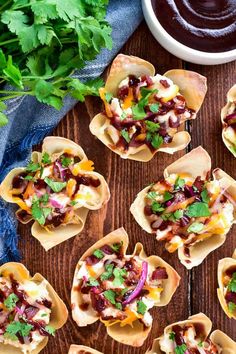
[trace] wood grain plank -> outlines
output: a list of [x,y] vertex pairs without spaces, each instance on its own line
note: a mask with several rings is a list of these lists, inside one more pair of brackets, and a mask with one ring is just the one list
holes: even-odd
[[[221,130],[220,111],[226,100],[226,94],[229,89],[236,81],[236,62],[215,66],[204,66],[187,64],[186,68],[196,71],[208,78],[208,92],[198,119],[192,123],[192,136],[191,149],[201,144],[207,150],[212,159],[212,166],[221,168],[235,179],[236,177],[235,160],[233,156],[224,145],[221,136]],[[226,257],[231,257],[234,249],[236,248],[236,240],[235,235],[236,229],[235,224],[228,234],[225,244],[207,257],[203,264],[192,271],[191,280],[191,305],[193,314],[201,311],[205,313],[212,319],[214,329],[218,328],[224,331],[236,341],[236,329],[233,320],[229,320],[222,310],[218,300],[216,292],[217,286],[217,266],[220,259]]]

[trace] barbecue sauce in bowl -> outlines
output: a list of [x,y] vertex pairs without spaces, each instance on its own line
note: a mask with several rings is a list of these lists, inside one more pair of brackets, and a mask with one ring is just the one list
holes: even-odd
[[236,49],[236,0],[152,0],[152,6],[156,16],[161,25],[168,33],[170,35],[179,42],[191,48],[201,51],[213,53],[216,52],[225,52]]

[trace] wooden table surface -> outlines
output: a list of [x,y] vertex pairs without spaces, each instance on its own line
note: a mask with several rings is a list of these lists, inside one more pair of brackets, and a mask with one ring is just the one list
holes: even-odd
[[[95,162],[96,171],[102,174],[108,182],[111,192],[111,198],[108,204],[99,211],[90,211],[83,233],[46,252],[30,234],[30,226],[19,226],[19,232],[21,236],[20,247],[23,257],[22,262],[28,267],[32,274],[39,271],[48,279],[65,302],[69,310],[69,318],[65,326],[57,332],[56,337],[51,339],[41,354],[67,354],[70,344],[82,344],[90,346],[106,354],[115,353],[119,354],[144,353],[151,344],[153,339],[161,334],[165,326],[175,321],[184,320],[190,315],[202,311],[212,319],[214,329],[219,328],[236,340],[236,327],[234,321],[227,318],[220,306],[216,296],[217,282],[217,265],[219,259],[231,256],[236,245],[236,225],[231,230],[224,245],[209,255],[202,264],[191,271],[187,271],[180,263],[176,253],[171,255],[156,241],[154,236],[148,234],[140,228],[131,215],[129,208],[137,193],[146,185],[158,179],[162,174],[165,167],[193,148],[202,145],[209,153],[212,158],[213,167],[220,167],[236,179],[235,161],[232,154],[227,150],[222,141],[221,134],[220,109],[224,105],[227,91],[236,81],[236,62],[217,66],[203,66],[186,63],[170,54],[157,43],[143,22],[121,51],[126,54],[139,56],[153,63],[158,73],[162,74],[166,71],[173,68],[184,68],[196,71],[208,78],[208,91],[203,105],[196,120],[187,124],[187,129],[191,132],[192,140],[186,151],[182,151],[173,155],[159,153],[148,163],[124,160],[107,148],[89,132],[89,122],[94,114],[98,113],[101,107],[101,101],[97,98],[88,99],[86,104],[79,104],[65,117],[54,131],[54,135],[62,136],[73,140],[81,145],[89,158]],[[138,240],[143,243],[148,255],[155,254],[162,257],[174,267],[181,276],[181,283],[169,305],[165,307],[151,310],[154,319],[152,331],[142,348],[134,348],[117,343],[108,336],[104,325],[99,322],[83,328],[78,328],[72,319],[70,309],[70,293],[73,275],[77,261],[86,249],[109,232],[123,225],[130,237],[130,252]]]

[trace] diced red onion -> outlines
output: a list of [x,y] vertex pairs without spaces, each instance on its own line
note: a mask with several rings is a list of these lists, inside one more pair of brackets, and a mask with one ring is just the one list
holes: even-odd
[[133,301],[134,299],[138,297],[138,296],[142,290],[146,281],[148,273],[148,263],[145,261],[143,261],[142,264],[142,269],[141,276],[138,283],[136,287],[130,295],[123,303],[123,305],[126,305]]
[[151,225],[152,228],[154,229],[158,229],[161,224],[162,224],[163,220],[161,217],[158,217],[158,219],[154,221]]
[[59,171],[61,179],[64,180],[66,173],[64,172],[68,169],[67,168],[63,168],[61,162],[57,160],[55,163],[55,164],[57,167]]
[[61,209],[65,206],[57,201],[59,200],[57,200],[52,197],[51,196],[49,200],[51,205],[55,208],[57,208]]
[[178,128],[180,124],[180,118],[176,116],[174,117],[170,116],[169,119],[169,126],[172,128]]

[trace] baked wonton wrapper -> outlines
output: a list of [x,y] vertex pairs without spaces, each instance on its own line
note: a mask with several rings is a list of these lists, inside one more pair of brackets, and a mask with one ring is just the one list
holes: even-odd
[[[201,176],[204,180],[211,169],[211,160],[209,154],[200,146],[199,146],[170,165],[164,170],[163,176],[166,178],[173,173],[180,174],[185,172],[194,178]],[[189,247],[190,257],[187,257],[184,252],[184,247],[178,248],[178,256],[182,264],[188,269],[189,269],[202,263],[202,262],[207,256],[210,253],[221,246],[225,242],[226,234],[222,235],[213,235],[210,237]],[[131,206],[130,210],[138,224],[147,232],[155,234],[150,225],[144,213],[145,197],[150,186],[146,187],[139,193]],[[234,206],[234,224],[236,221],[236,181],[219,168],[212,171],[213,180],[219,180],[221,186],[227,189],[227,194]]]
[[[16,280],[22,283],[27,280],[32,281],[39,284],[43,281],[47,284],[46,288],[52,301],[52,305],[49,325],[57,329],[61,328],[66,322],[68,317],[68,312],[66,306],[50,284],[41,274],[37,273],[32,277],[29,272],[23,264],[14,262],[6,263],[0,267],[0,274],[7,276],[7,275],[12,274]],[[7,344],[0,343],[0,354],[21,354],[23,353],[21,349]],[[44,338],[34,350],[25,354],[36,354],[40,353],[43,348],[47,345],[48,341],[48,337],[45,336]]]
[[86,346],[80,345],[74,345],[74,344],[70,346],[68,354],[104,354],[92,348]]
[[[83,206],[77,208],[75,213],[78,218],[77,222],[59,226],[49,230],[35,221],[34,222],[31,229],[32,234],[42,245],[46,251],[81,232],[84,227],[87,216],[89,210],[98,210],[109,200],[110,194],[108,186],[103,176],[93,171],[86,170],[86,163],[88,159],[81,147],[72,141],[68,139],[60,137],[55,137],[51,136],[44,139],[42,147],[42,153],[34,151],[31,156],[32,161],[35,163],[41,162],[42,157],[44,153],[48,153],[50,157],[55,159],[64,153],[69,153],[79,158],[80,160],[79,165],[82,167],[78,170],[80,175],[89,176],[99,179],[101,183],[98,189],[99,190],[100,198],[98,202],[88,202]],[[0,195],[6,202],[15,203],[22,206],[21,199],[15,196],[12,196],[11,190],[13,178],[20,173],[24,172],[26,168],[16,168],[11,171],[8,174],[0,185]],[[27,223],[34,219],[30,218],[24,223]],[[16,213],[17,213],[21,210],[19,209]]]
[[[220,330],[216,330],[210,334],[212,327],[212,323],[210,319],[206,315],[202,313],[198,313],[198,314],[191,316],[186,320],[177,322],[167,326],[164,330],[164,335],[171,332],[173,326],[177,325],[184,326],[192,324],[202,325],[202,339],[205,340],[209,336],[209,337],[213,344],[218,345],[222,350],[221,354],[234,354],[236,350],[236,343],[224,333]],[[160,345],[160,341],[161,337],[155,339],[153,342],[152,348],[145,353],[147,354],[162,354],[166,353],[161,350]]]
[[[234,145],[229,139],[227,136],[227,130],[229,126],[228,126],[224,120],[225,118],[229,113],[230,112],[228,112],[232,104],[235,102],[235,106],[236,104],[236,83],[235,85],[231,87],[227,94],[227,101],[226,105],[222,108],[221,112],[222,132],[222,138],[225,145],[234,156],[235,158],[236,156],[236,133],[235,129],[233,133],[233,128],[230,128],[232,131],[230,135],[232,134],[233,135]],[[235,107],[235,111],[236,113],[236,109]]]
[[225,298],[224,289],[225,288],[224,284],[223,279],[225,272],[228,269],[232,267],[234,268],[236,273],[236,248],[235,250],[232,257],[233,258],[228,257],[220,260],[218,264],[218,284],[219,288],[217,290],[218,299],[219,299],[222,308],[228,317],[231,318],[236,319],[236,310],[232,312],[230,312]]
[[[172,154],[177,151],[182,150],[189,144],[191,138],[188,132],[184,131],[177,132],[174,136],[172,142],[158,149],[153,152],[144,144],[137,147],[129,147],[128,151],[124,153],[120,150],[112,147],[114,144],[114,129],[116,130],[110,123],[109,119],[104,113],[98,113],[93,119],[90,124],[90,131],[111,150],[118,154],[123,158],[127,158],[138,161],[146,162],[150,160],[158,150],[160,151]],[[138,77],[144,75],[155,76],[155,69],[152,64],[140,58],[133,56],[128,56],[120,53],[114,60],[111,66],[105,85],[105,90],[110,93],[115,97],[117,93],[120,82],[130,75],[134,75]],[[180,94],[184,96],[186,100],[187,107],[198,112],[203,102],[207,89],[206,78],[195,72],[181,69],[168,70],[164,75],[178,85]],[[151,87],[155,88],[155,84]]]
[[[82,302],[81,294],[78,290],[78,286],[80,282],[77,278],[77,273],[79,270],[83,261],[97,249],[98,249],[105,245],[110,245],[117,243],[123,242],[124,255],[126,256],[126,252],[128,247],[129,241],[127,233],[123,228],[119,228],[101,239],[86,251],[80,259],[76,267],[71,294],[72,314],[73,319],[74,319],[80,328],[96,322],[100,318],[90,306],[86,311],[80,309],[80,305]],[[154,255],[147,257],[144,251],[141,243],[137,243],[132,256],[137,255],[143,260],[144,260],[156,267],[158,266],[165,267],[168,275],[168,279],[163,280],[164,288],[161,294],[160,301],[153,305],[158,307],[167,305],[170,301],[179,284],[180,278],[177,272],[167,263],[159,257]],[[127,345],[138,347],[142,345],[148,336],[152,326],[145,328],[138,320],[134,320],[132,328],[129,324],[122,327],[117,323],[112,325],[107,326],[107,334],[117,341]]]

